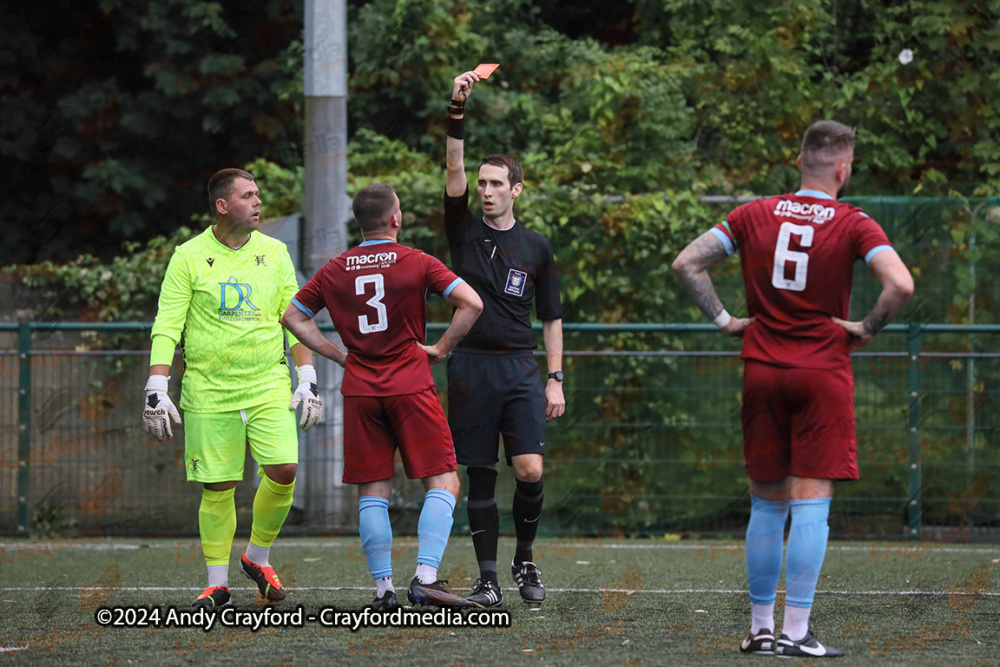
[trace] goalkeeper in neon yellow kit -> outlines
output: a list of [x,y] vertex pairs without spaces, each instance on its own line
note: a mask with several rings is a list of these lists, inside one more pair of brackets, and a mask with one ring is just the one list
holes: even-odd
[[298,454],[294,409],[302,402],[302,429],[322,422],[322,407],[311,352],[289,333],[288,340],[300,383],[292,395],[283,328],[278,321],[298,290],[293,264],[284,244],[257,232],[261,199],[252,174],[238,169],[225,169],[215,174],[208,183],[209,198],[217,224],[175,250],[163,280],[152,337],[151,362],[143,416],[144,431],[162,441],[172,437],[170,422],[180,423],[180,415],[168,396],[168,375],[176,345],[183,340],[185,366],[179,406],[185,410],[185,462],[188,480],[204,484],[199,514],[200,536],[208,570],[208,586],[193,605],[212,608],[231,604],[228,570],[236,523],[234,494],[237,481],[242,480],[246,446],[261,466],[262,479],[254,500],[251,539],[240,561],[245,574],[256,583],[263,597],[272,603],[284,599],[285,592],[269,561],[269,550],[291,508]]

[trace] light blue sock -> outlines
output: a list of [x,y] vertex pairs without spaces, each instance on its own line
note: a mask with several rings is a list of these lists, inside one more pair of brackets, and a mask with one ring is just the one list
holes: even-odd
[[359,531],[363,549],[370,572],[375,580],[392,576],[391,551],[392,547],[392,530],[388,514],[389,501],[380,497],[370,496],[362,496],[359,500]]
[[436,568],[440,565],[450,534],[453,523],[453,514],[457,500],[449,491],[442,489],[430,489],[426,494],[424,503],[418,523],[418,538],[419,542],[417,560],[418,564],[427,564]]
[[775,602],[777,585],[782,566],[784,529],[789,511],[789,501],[774,502],[751,496],[751,513],[746,535],[746,559],[751,603],[759,605],[769,605]]
[[785,565],[786,577],[786,606],[805,608],[811,608],[819,575],[825,555],[829,532],[828,518],[832,498],[819,498],[807,500],[791,500],[792,519]]

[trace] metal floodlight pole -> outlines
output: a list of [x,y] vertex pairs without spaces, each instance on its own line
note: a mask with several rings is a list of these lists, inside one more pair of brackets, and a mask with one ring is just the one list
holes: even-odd
[[[305,0],[305,37],[304,83],[305,89],[305,208],[301,234],[302,268],[307,280],[329,260],[346,250],[346,224],[350,217],[350,201],[347,195],[347,16],[345,0]],[[343,500],[342,472],[343,452],[343,403],[338,390],[342,377],[341,368],[329,360],[318,358],[316,364],[325,411],[325,425],[305,433],[305,459],[299,462],[305,477],[306,506],[314,525],[332,528],[339,526]],[[323,321],[329,322],[329,315],[323,312]]]

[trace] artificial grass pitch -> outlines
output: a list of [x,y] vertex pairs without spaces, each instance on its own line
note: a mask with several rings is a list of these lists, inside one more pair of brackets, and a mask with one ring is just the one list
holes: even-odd
[[[749,628],[750,614],[742,547],[740,542],[588,539],[539,540],[534,553],[549,595],[541,606],[523,604],[503,562],[513,553],[514,540],[502,539],[499,550],[505,611],[510,611],[511,627],[368,627],[357,631],[307,622],[301,627],[244,628],[215,625],[209,633],[194,627],[103,628],[94,621],[97,608],[133,606],[187,611],[207,581],[197,540],[83,540],[11,541],[2,544],[0,599],[0,663],[14,665],[80,665],[175,664],[292,665],[372,664],[452,666],[529,664],[550,665],[713,665],[765,659],[738,654],[737,646]],[[1000,651],[1000,547],[994,545],[864,542],[832,542],[821,574],[811,624],[820,641],[848,652],[838,665],[886,665],[994,664]],[[358,539],[278,538],[270,558],[289,593],[279,609],[318,615],[324,607],[355,611],[375,597]],[[477,575],[471,539],[453,536],[439,572],[455,592],[466,592]],[[396,538],[393,553],[394,581],[402,603],[415,566],[416,539]],[[255,591],[241,573],[238,561],[245,540],[237,540],[229,570],[236,610],[256,612]],[[780,590],[775,620],[780,624],[783,598]]]

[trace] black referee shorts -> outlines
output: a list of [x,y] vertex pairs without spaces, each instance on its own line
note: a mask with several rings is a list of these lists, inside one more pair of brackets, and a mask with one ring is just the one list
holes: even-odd
[[448,360],[448,419],[454,441],[457,462],[462,465],[493,464],[498,461],[499,435],[503,436],[505,455],[508,465],[512,465],[511,457],[524,454],[544,454],[545,404],[544,389],[537,360],[532,356],[511,356],[479,355],[454,351]]

